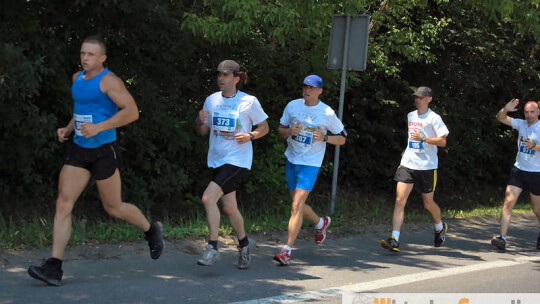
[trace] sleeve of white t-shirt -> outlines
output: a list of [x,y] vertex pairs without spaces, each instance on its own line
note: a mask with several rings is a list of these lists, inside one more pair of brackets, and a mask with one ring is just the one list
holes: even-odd
[[249,114],[251,120],[254,126],[264,121],[268,118],[268,116],[264,111],[260,103],[257,98],[254,98]]
[[525,120],[521,119],[511,118],[511,127],[514,129],[519,131],[520,127],[524,124]]
[[281,125],[289,127],[291,124],[289,111],[290,105],[290,103],[289,103],[284,110],[283,114],[280,120],[280,123]]
[[330,107],[328,113],[327,111],[328,119],[328,127],[327,127],[330,132],[334,134],[338,134],[343,131],[344,127],[344,126],[335,113]]
[[449,131],[447,127],[442,120],[442,119],[438,114],[433,120],[432,122],[435,133],[437,137],[441,137],[445,136],[449,134]]

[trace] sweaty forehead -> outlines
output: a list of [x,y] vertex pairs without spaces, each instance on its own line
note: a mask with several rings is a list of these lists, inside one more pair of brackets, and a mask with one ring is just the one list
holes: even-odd
[[81,47],[81,51],[103,54],[103,49],[100,45],[100,44],[92,42],[84,42]]
[[539,110],[538,104],[535,102],[530,102],[526,103],[526,104],[524,108],[525,111],[535,111]]

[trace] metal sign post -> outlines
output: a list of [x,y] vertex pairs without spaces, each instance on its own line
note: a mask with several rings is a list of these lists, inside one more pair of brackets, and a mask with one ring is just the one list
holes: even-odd
[[[341,77],[340,96],[338,112],[338,118],[342,121],[346,82],[346,74],[347,70],[364,71],[366,67],[370,15],[360,15],[356,17],[338,15],[334,15],[332,22],[331,34],[329,50],[328,64],[327,65],[329,69],[342,69]],[[330,211],[332,215],[335,210],[335,204],[337,192],[337,183],[339,164],[340,146],[336,146],[332,182],[331,202]]]

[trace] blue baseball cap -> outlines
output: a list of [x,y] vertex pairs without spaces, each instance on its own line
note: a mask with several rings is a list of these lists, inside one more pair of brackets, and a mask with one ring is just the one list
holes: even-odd
[[308,85],[312,87],[316,87],[321,88],[323,87],[323,81],[321,77],[313,74],[314,75],[309,75],[304,79],[303,84]]

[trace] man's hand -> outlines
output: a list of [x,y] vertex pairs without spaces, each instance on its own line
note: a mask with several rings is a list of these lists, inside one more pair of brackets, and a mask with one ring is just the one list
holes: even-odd
[[234,138],[237,142],[239,144],[243,144],[248,142],[251,141],[251,137],[249,133],[236,133],[234,136]]
[[325,135],[321,128],[318,126],[316,127],[318,128],[313,131],[313,139],[317,141],[324,141],[324,135]]
[[101,132],[100,127],[96,124],[85,122],[80,125],[81,129],[81,132],[84,137],[89,138],[94,136]]
[[71,130],[66,127],[62,127],[64,128],[59,128],[57,129],[57,133],[58,141],[62,143],[67,140],[69,139],[69,135],[71,134]]
[[302,129],[302,125],[300,121],[298,121],[291,127],[290,128],[290,135],[293,136],[298,135]]
[[532,150],[536,145],[536,143],[531,139],[526,139],[522,141],[525,143],[525,147],[530,150]]
[[198,120],[199,125],[201,125],[205,123],[208,118],[209,114],[209,111],[207,110],[201,110],[198,117],[199,121]]
[[410,138],[413,140],[418,141],[422,141],[422,134],[419,132],[415,130],[411,132]]
[[517,111],[517,107],[519,103],[519,99],[512,99],[505,105],[504,109],[508,112],[512,112]]

